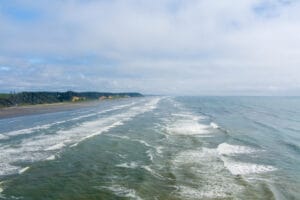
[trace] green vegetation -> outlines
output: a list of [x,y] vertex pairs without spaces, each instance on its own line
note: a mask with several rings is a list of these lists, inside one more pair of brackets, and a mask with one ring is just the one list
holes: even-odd
[[24,92],[13,94],[0,94],[0,107],[5,107],[25,105],[46,104],[52,103],[67,102],[79,102],[91,100],[97,100],[112,99],[130,97],[142,97],[141,93],[114,93],[92,92],[78,92],[69,91],[65,92]]
[[0,99],[8,99],[11,95],[11,94],[0,93]]

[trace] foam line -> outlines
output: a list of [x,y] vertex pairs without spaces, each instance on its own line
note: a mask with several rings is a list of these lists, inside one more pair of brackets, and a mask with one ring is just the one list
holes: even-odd
[[129,163],[124,163],[116,165],[116,167],[127,168],[134,169],[138,167],[139,165],[135,162],[131,162]]
[[59,143],[57,144],[56,144],[45,149],[46,151],[50,151],[60,149],[64,147],[66,145],[63,143]]
[[[119,110],[123,108],[129,107],[137,103],[129,103],[131,104],[127,104],[113,107],[114,108],[109,109],[94,113],[84,115],[72,118],[73,119],[64,120],[48,124],[43,125],[39,125],[34,127],[12,131],[1,134],[0,135],[0,140],[3,139],[7,139],[9,135],[10,136],[14,136],[26,134],[30,134],[36,131],[44,130],[53,127],[51,126],[62,124],[68,122],[79,120],[81,119],[99,115],[99,114],[103,114],[112,111]],[[3,137],[1,136],[2,134],[3,136]]]
[[46,160],[55,160],[56,156],[54,155],[52,155],[48,157],[47,156]]
[[249,154],[257,152],[258,150],[248,147],[245,146],[233,145],[227,143],[223,143],[219,145],[218,144],[217,150],[220,155],[226,155],[243,154]]
[[147,142],[143,140],[133,139],[132,141],[141,143],[142,144],[148,147],[151,147],[151,145],[147,143]]
[[28,167],[22,168],[23,169],[19,170],[19,174],[23,174],[25,172],[29,169],[31,168],[27,166]]
[[135,190],[134,189],[130,189],[123,186],[117,185],[113,185],[111,186],[107,186],[97,187],[100,189],[105,189],[110,191],[114,193],[116,196],[129,198],[135,200],[142,200],[142,198],[138,196]]
[[227,158],[222,158],[222,159],[224,162],[224,166],[234,175],[240,175],[257,174],[264,173],[273,171],[278,170],[274,167],[269,165],[262,165],[250,163],[245,163],[233,161]]
[[149,173],[155,177],[157,177],[157,178],[165,180],[166,178],[161,175],[153,170],[150,166],[145,165],[143,166],[142,167],[142,168],[149,172],[151,172]]
[[13,164],[15,163],[27,161],[31,162],[43,160],[49,160],[54,159],[52,155],[64,148],[68,146],[75,145],[87,139],[100,134],[109,130],[114,127],[119,126],[126,122],[143,113],[151,111],[156,108],[157,105],[161,98],[153,98],[151,99],[147,99],[143,104],[128,108],[126,111],[103,118],[85,122],[76,127],[72,128],[68,130],[60,130],[52,134],[38,135],[28,138],[23,139],[19,144],[12,146],[8,145],[4,145],[0,146],[1,157],[0,162],[0,176],[5,175],[18,173],[20,171],[20,167]]

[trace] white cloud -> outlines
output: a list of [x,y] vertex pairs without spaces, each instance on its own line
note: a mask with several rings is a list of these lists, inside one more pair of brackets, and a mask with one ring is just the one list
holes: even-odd
[[[43,76],[46,80],[55,77],[57,85],[73,85],[75,89],[83,90],[88,87],[94,90],[102,90],[104,84],[107,90],[136,90],[144,92],[159,93],[227,94],[248,93],[258,93],[281,92],[300,89],[300,80],[297,76],[300,71],[300,38],[300,3],[295,1],[286,4],[276,0],[237,0],[215,1],[205,0],[201,1],[165,0],[139,1],[135,0],[103,1],[89,0],[91,1],[68,0],[64,1],[25,1],[17,4],[21,7],[28,7],[42,13],[38,19],[26,23],[10,19],[0,10],[0,51],[5,58],[0,59],[0,65],[15,66],[16,70],[23,70],[37,65],[47,68],[49,76]],[[83,67],[58,59],[53,63],[52,58],[78,59],[91,54],[96,58]],[[32,77],[20,77],[24,81],[32,81],[47,87],[39,77],[43,72],[35,71]],[[36,63],[29,62],[31,57],[42,62]],[[50,67],[54,73],[51,77]],[[109,60],[103,63],[102,59]],[[79,77],[82,81],[76,82]]]
[[5,66],[0,66],[0,71],[10,71],[10,68]]

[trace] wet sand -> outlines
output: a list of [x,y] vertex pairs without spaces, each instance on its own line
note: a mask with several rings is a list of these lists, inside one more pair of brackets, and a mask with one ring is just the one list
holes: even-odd
[[24,106],[12,107],[4,108],[0,108],[0,119],[16,117],[21,116],[39,114],[55,112],[71,110],[78,109],[80,108],[94,106],[102,102],[98,101],[88,101],[90,102],[70,103],[72,102],[63,103],[43,104]]

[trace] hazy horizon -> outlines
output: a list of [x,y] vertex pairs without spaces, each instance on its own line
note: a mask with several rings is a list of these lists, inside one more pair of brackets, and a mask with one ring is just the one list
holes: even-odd
[[300,2],[291,0],[245,0],[209,1],[159,0],[149,1],[125,0],[115,1],[77,0],[55,1],[46,0],[40,1],[27,0],[21,1],[0,1],[0,92],[21,91],[65,91],[138,92],[145,94],[185,95],[256,96],[298,96],[300,92],[299,66],[300,40]]

